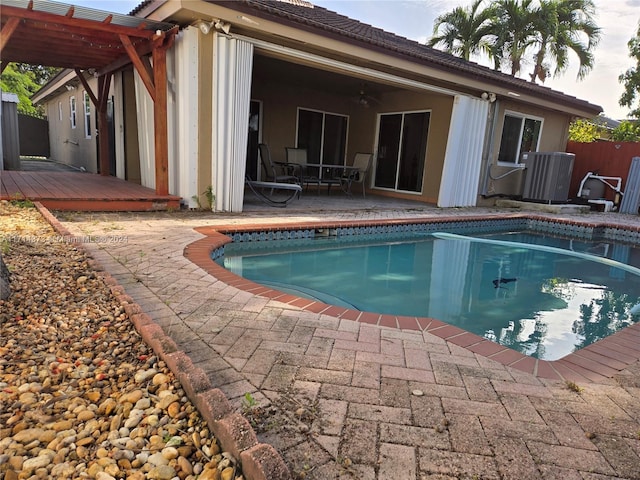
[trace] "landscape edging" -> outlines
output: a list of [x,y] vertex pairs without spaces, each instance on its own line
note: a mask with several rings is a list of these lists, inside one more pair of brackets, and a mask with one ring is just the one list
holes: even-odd
[[[74,244],[86,254],[90,265],[103,280],[119,303],[123,306],[133,325],[144,341],[167,365],[181,384],[187,396],[197,409],[224,450],[232,453],[241,465],[246,465],[247,472],[243,467],[243,476],[248,480],[291,480],[291,475],[282,457],[273,446],[258,442],[255,432],[245,417],[235,412],[227,398],[220,389],[214,388],[204,372],[193,364],[189,356],[179,349],[173,339],[166,335],[161,327],[127,294],[125,290],[98,261],[94,259],[86,247],[80,242]],[[71,239],[75,237],[50,211],[39,202],[34,202],[35,207],[58,234]]]

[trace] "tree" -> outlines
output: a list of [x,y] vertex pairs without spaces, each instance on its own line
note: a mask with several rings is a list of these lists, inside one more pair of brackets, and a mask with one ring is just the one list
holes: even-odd
[[625,142],[640,142],[640,121],[631,121],[625,120],[620,123],[612,132],[612,140],[616,141]]
[[479,8],[483,0],[476,0],[468,9],[460,7],[438,17],[434,25],[434,35],[428,42],[429,46],[444,45],[444,50],[467,60],[472,55],[483,51],[492,59],[496,70],[506,69],[513,77],[520,74],[527,59],[533,57],[534,68],[530,76],[533,83],[538,79],[543,82],[550,74],[556,76],[565,72],[569,65],[569,52],[575,52],[580,64],[577,78],[582,79],[593,67],[594,60],[593,51],[599,42],[601,29],[594,22],[595,7],[592,0],[498,0],[483,10]]
[[479,8],[484,0],[475,0],[469,8],[457,7],[452,11],[436,18],[433,31],[433,37],[426,43],[432,47],[442,43],[445,51],[468,61],[471,55],[484,51],[489,54],[491,45],[487,37],[491,35],[491,21],[494,15],[494,9],[490,7],[485,9]]
[[543,84],[547,77],[551,74],[549,65],[544,63],[547,59],[556,65],[553,75],[558,76],[569,68],[568,55],[571,50],[576,54],[580,63],[578,73],[578,79],[583,79],[593,67],[594,61],[593,51],[599,42],[601,29],[594,23],[595,6],[592,0],[542,0],[534,20],[535,40],[534,44],[537,48],[534,58],[535,62],[533,71],[530,75],[532,83],[539,79]]
[[493,49],[493,53],[496,63],[507,63],[511,75],[515,77],[521,70],[526,51],[535,43],[535,24],[537,12],[531,0],[499,0],[496,5],[497,14],[491,29],[496,37]]
[[590,143],[598,140],[603,137],[607,130],[603,126],[598,124],[597,119],[577,119],[569,124],[569,140],[582,143]]
[[[635,37],[631,38],[627,44],[629,48],[631,57],[636,59],[636,64],[635,68],[631,68],[619,76],[619,82],[624,84],[625,89],[619,100],[620,106],[627,107],[631,109],[628,117],[633,118],[640,119],[640,23],[639,21],[638,29]],[[633,104],[637,102],[635,106]]]
[[42,112],[40,108],[33,105],[30,98],[53,76],[60,70],[52,67],[34,66],[28,64],[14,63],[9,63],[0,77],[0,89],[5,92],[15,93],[18,97],[19,101],[17,108],[18,112],[24,114],[34,116],[42,116]]

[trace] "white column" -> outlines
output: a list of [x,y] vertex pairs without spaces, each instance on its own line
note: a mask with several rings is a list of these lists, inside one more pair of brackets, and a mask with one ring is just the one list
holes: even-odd
[[454,207],[475,206],[477,201],[483,148],[489,105],[488,101],[472,97],[457,95],[454,100],[453,108],[438,199],[438,207]]

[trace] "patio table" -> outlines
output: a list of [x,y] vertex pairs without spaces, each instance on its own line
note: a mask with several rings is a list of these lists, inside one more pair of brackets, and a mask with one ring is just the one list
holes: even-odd
[[335,164],[319,164],[307,163],[305,166],[309,168],[318,168],[321,173],[320,178],[321,183],[326,184],[328,189],[328,194],[330,194],[331,185],[339,184],[346,195],[351,195],[351,174],[360,171],[357,167]]

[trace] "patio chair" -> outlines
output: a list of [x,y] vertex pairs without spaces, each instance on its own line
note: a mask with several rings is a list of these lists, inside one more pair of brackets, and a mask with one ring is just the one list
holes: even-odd
[[[299,178],[295,175],[285,169],[282,164],[273,163],[270,152],[267,144],[261,143],[258,146],[259,150],[259,154],[262,164],[263,170],[265,174],[265,179],[267,182],[286,183],[292,183],[299,184]],[[280,172],[278,172],[278,168],[280,168]]]
[[361,183],[363,198],[365,198],[365,181],[371,166],[373,154],[369,153],[359,153],[361,152],[355,154],[354,161],[351,169],[345,169],[341,177],[339,178],[343,191],[349,195],[351,195],[351,188],[353,183]]
[[307,150],[300,148],[286,147],[286,161],[287,165],[294,166],[294,172],[298,177],[300,186],[308,186],[311,182],[317,185],[319,194],[320,179],[319,176],[310,171],[315,167],[309,167],[307,164]]
[[[286,183],[258,181],[251,180],[248,176],[245,179],[245,183],[259,200],[271,206],[280,207],[286,207],[296,196],[299,197],[302,187],[296,183]],[[262,191],[263,189],[267,189],[271,190],[271,195],[265,195]],[[278,191],[278,194],[274,195],[274,191]]]

